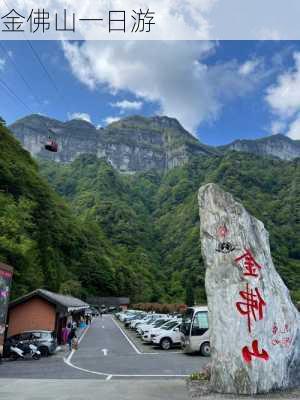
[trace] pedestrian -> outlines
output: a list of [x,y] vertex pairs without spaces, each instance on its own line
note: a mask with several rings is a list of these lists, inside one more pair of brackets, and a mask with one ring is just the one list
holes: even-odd
[[69,351],[73,350],[72,349],[72,343],[74,338],[77,338],[76,332],[76,328],[72,327],[72,328],[68,336],[67,342],[69,347]]
[[100,317],[102,320],[103,313],[102,309],[101,311],[100,309]]
[[86,325],[89,325],[90,321],[88,313],[85,317]]
[[71,326],[68,322],[67,326],[64,327],[62,331],[62,341],[64,345],[67,343],[68,338],[71,328]]

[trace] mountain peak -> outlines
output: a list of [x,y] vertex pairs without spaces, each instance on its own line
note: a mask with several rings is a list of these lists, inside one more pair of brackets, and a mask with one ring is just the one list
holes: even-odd
[[121,126],[119,125],[126,126],[137,126],[135,125],[141,126],[145,126],[150,127],[148,126],[154,125],[161,128],[169,128],[178,129],[184,131],[186,131],[184,129],[177,119],[168,117],[169,116],[158,116],[146,117],[138,115],[133,115],[121,119],[108,125],[109,126]]
[[[104,158],[114,166],[117,170],[128,173],[140,172],[154,169],[162,171],[185,164],[194,155],[216,154],[214,149],[203,145],[185,130],[176,119],[164,116],[146,117],[136,115],[124,118],[100,130],[90,123],[86,121],[78,119],[62,122],[39,115],[31,115],[13,123],[10,127],[14,134],[22,143],[24,147],[34,155],[60,162],[71,162],[81,154],[93,154],[100,158]],[[55,154],[47,152],[43,147],[49,135],[58,142],[59,151]]]
[[[199,140],[184,129],[177,119],[164,116],[157,116],[147,117],[136,115],[126,117],[99,130],[90,122],[78,119],[63,122],[37,114],[32,114],[17,121],[9,127],[14,134],[31,154],[56,161],[66,163],[71,162],[81,154],[93,154],[100,158],[105,158],[114,167],[118,170],[127,173],[142,172],[153,169],[164,171],[185,164],[194,156],[218,156],[228,150],[252,153],[261,156],[269,156],[287,160],[292,160],[300,156],[300,141],[295,141],[285,136],[280,134],[254,140],[239,139],[228,145],[216,148],[202,144]],[[59,152],[54,154],[44,150],[44,145],[49,135],[58,142]]]
[[229,149],[244,152],[252,153],[261,156],[269,156],[279,158],[285,160],[292,160],[296,158],[300,157],[300,141],[292,139],[282,134],[276,134],[253,140],[254,139],[239,139],[229,144],[230,145],[223,146],[219,149],[225,150]]
[[79,118],[75,118],[68,121],[64,122],[64,125],[68,127],[76,127],[77,129],[81,127],[84,128],[88,128],[95,129],[95,128],[94,124],[86,120],[84,120]]

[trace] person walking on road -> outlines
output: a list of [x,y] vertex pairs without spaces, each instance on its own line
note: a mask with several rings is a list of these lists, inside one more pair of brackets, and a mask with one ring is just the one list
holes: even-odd
[[72,343],[74,338],[77,338],[76,333],[76,328],[73,327],[70,332],[68,336],[68,338],[67,342],[69,347],[69,351],[73,350],[72,349]]
[[71,329],[71,325],[69,322],[66,327],[63,328],[62,333],[62,341],[64,345],[67,344],[68,337],[70,333]]

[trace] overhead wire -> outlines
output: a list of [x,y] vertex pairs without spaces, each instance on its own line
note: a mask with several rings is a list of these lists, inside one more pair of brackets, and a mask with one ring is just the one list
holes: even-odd
[[[55,81],[51,75],[43,61],[38,53],[35,49],[30,40],[27,39],[25,33],[24,34],[24,35],[26,42],[34,56],[38,63],[42,69],[45,75],[47,76],[48,80],[52,86],[55,90],[57,94],[61,101],[64,101],[63,96]],[[5,0],[3,0],[4,3],[9,10],[10,8],[10,7],[7,1]]]
[[16,99],[31,113],[33,113],[33,109],[32,111],[21,98],[15,93],[13,89],[9,87],[9,85],[0,78],[0,84],[8,91],[10,95]]
[[2,42],[0,40],[0,47],[5,56],[7,57],[13,66],[16,72],[27,88],[30,91],[32,96],[38,104],[40,103],[39,99],[36,96],[33,89],[25,77],[20,70],[16,62],[15,62],[13,57],[10,53],[4,46]]
[[59,89],[51,75],[43,62],[41,58],[33,46],[31,42],[32,41],[27,40],[26,41],[33,53],[38,62],[51,83],[54,88],[60,97],[61,97],[61,94]]

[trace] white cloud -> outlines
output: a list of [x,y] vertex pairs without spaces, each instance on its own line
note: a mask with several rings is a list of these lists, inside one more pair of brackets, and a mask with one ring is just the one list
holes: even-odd
[[282,73],[278,78],[276,84],[267,89],[266,100],[269,105],[272,109],[274,113],[279,114],[282,118],[291,117],[300,110],[300,53],[294,53],[295,66],[293,70]]
[[289,126],[287,133],[286,131],[287,136],[291,138],[292,139],[296,140],[300,140],[300,114],[298,114],[296,118],[294,120]]
[[276,134],[283,134],[285,132],[286,128],[286,123],[284,121],[278,120],[276,120],[271,123],[271,133],[275,135]]
[[291,69],[280,74],[275,84],[268,88],[267,90],[265,99],[276,119],[272,122],[271,129],[272,133],[284,133],[289,137],[293,139],[300,139],[300,52],[294,52],[294,67]]
[[239,73],[242,75],[248,75],[254,72],[261,63],[261,60],[259,59],[250,59],[252,60],[247,60],[245,63],[241,65],[239,69]]
[[82,44],[66,42],[63,43],[63,48],[74,75],[92,90],[106,86],[114,95],[120,91],[128,91],[145,101],[157,102],[160,113],[178,118],[185,128],[193,132],[204,120],[215,120],[225,103],[247,93],[254,88],[259,78],[257,71],[243,75],[239,74],[240,65],[235,61],[209,66],[205,64],[204,60],[207,55],[214,51],[216,44],[209,42],[197,41],[191,42],[173,41],[163,42],[154,41],[150,43],[138,41],[124,42],[100,42],[90,41]]
[[86,113],[75,112],[73,113],[68,113],[68,116],[69,120],[76,119],[78,119],[83,120],[87,122],[92,123],[90,115]]
[[142,106],[143,106],[143,102],[139,101],[135,101],[123,100],[124,101],[119,101],[111,104],[112,107],[114,107],[118,108],[122,111],[131,111],[135,110],[136,111],[141,110]]
[[103,121],[105,125],[108,125],[112,123],[117,122],[121,119],[118,117],[108,116],[110,117],[106,117]]
[[5,67],[6,61],[5,59],[1,58],[0,59],[0,71],[3,71]]

